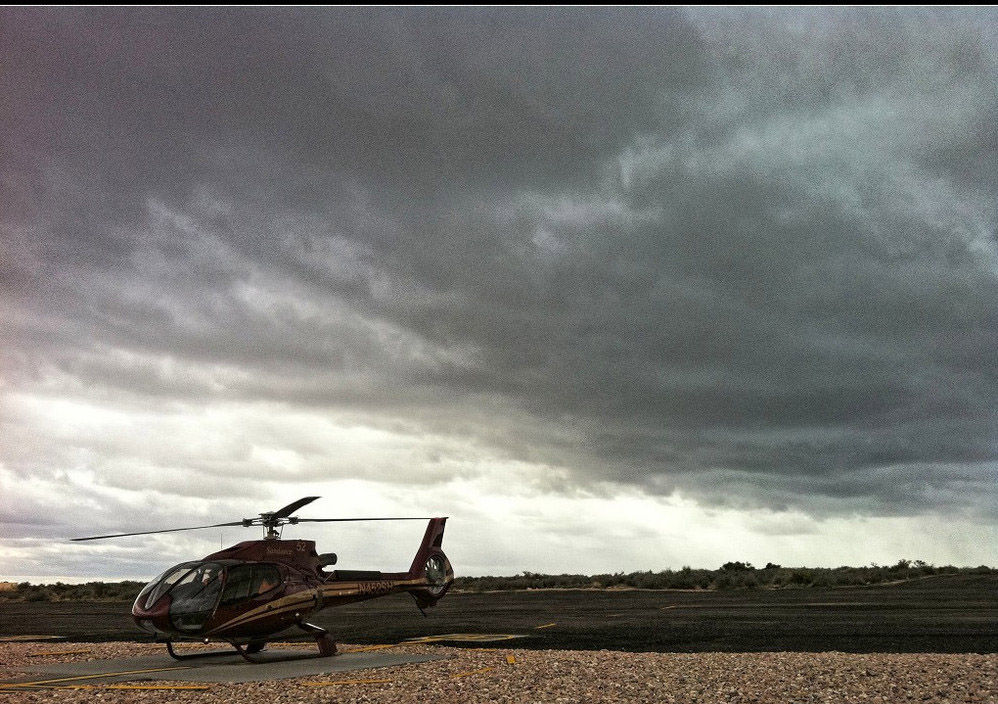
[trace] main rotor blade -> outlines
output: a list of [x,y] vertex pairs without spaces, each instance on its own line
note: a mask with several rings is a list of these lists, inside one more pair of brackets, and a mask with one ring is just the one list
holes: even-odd
[[273,514],[272,518],[284,518],[290,516],[295,511],[303,506],[308,504],[319,498],[318,496],[313,496],[309,497],[304,497],[280,509]]
[[225,523],[202,526],[149,531],[116,534],[76,538],[70,539],[73,541],[86,541],[121,537],[163,533],[219,527],[238,526],[244,525],[242,521]]
[[305,519],[297,519],[297,523],[310,522],[338,522],[361,521],[385,521],[408,520],[430,520],[434,517],[358,517],[354,518],[339,518],[317,519],[303,518]]

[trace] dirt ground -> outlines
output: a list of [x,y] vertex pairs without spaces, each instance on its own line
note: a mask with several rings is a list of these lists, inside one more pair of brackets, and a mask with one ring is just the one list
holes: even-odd
[[[446,654],[445,660],[358,672],[244,684],[146,682],[127,684],[103,684],[98,680],[47,683],[34,687],[0,687],[0,701],[17,702],[171,702],[176,701],[266,703],[322,702],[393,703],[579,702],[746,703],[853,703],[944,702],[980,704],[998,703],[998,655],[948,654],[749,653],[630,653],[611,651],[530,650],[507,648],[455,648],[432,645],[402,645],[400,651]],[[0,643],[0,681],[12,678],[28,663],[134,656],[157,648],[152,644],[114,643],[84,644]]]

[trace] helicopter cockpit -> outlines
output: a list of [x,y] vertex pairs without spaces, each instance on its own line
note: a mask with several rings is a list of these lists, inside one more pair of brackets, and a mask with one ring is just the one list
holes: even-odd
[[213,613],[221,594],[225,569],[226,565],[218,562],[191,561],[179,564],[169,569],[153,580],[140,592],[134,605],[138,609],[148,611],[166,595],[170,595],[169,614],[171,625],[179,631],[198,631]]
[[275,589],[282,583],[281,575],[276,565],[257,563],[252,564],[231,560],[218,561],[195,561],[182,563],[169,569],[148,584],[138,595],[133,612],[150,610],[165,596],[169,596],[169,622],[176,631],[192,633],[200,631],[218,606],[235,606],[244,601],[258,597]]

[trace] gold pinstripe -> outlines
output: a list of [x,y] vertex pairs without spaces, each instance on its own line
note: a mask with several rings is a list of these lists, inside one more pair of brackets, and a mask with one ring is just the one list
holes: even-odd
[[213,629],[212,633],[220,631],[288,611],[299,608],[305,604],[314,604],[316,600],[316,591],[307,591],[307,598],[301,598],[305,595],[300,592],[259,607],[234,618]]
[[386,594],[399,587],[422,586],[429,586],[429,581],[425,578],[404,580],[356,582],[342,582],[324,585],[307,592],[307,598],[302,598],[305,593],[299,592],[258,607],[232,619],[211,630],[211,634],[239,626],[244,626],[259,620],[288,612],[297,609],[306,604],[313,604],[317,601],[316,597],[322,598],[340,596],[349,596],[363,593],[361,585],[380,585],[387,586]]

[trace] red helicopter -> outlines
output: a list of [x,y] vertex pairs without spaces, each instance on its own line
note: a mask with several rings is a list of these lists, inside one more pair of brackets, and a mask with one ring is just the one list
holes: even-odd
[[[265,530],[264,540],[242,542],[199,559],[173,566],[142,588],[131,610],[137,625],[166,644],[170,656],[182,660],[207,654],[181,655],[172,648],[175,640],[223,641],[229,643],[246,659],[262,650],[275,634],[295,626],[315,637],[320,656],[336,655],[336,644],[327,630],[304,621],[308,616],[326,608],[403,592],[411,594],[420,610],[434,605],[445,595],[454,579],[453,568],[441,548],[446,518],[352,518],[308,519],[290,515],[319,496],[299,499],[275,512],[261,513],[258,517],[215,525],[75,538],[82,541],[220,527],[261,525]],[[378,571],[324,570],[337,562],[335,553],[317,554],[314,540],[281,540],[281,526],[310,522],[374,521],[386,520],[429,520],[424,537],[407,573],[383,573]],[[231,651],[210,654],[226,655]]]

